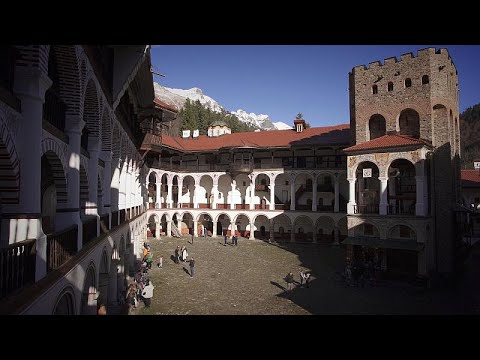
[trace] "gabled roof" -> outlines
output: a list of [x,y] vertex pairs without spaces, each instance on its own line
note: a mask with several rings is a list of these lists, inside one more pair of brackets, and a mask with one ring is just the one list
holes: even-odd
[[420,139],[413,138],[405,135],[392,134],[394,135],[385,135],[375,139],[362,143],[344,149],[344,151],[350,151],[367,150],[376,149],[397,147],[430,145],[427,141]]
[[461,173],[462,187],[467,187],[480,188],[480,170],[461,170]]
[[282,148],[294,146],[306,146],[306,147],[322,145],[345,145],[349,143],[350,139],[350,127],[348,123],[334,126],[309,128],[299,133],[292,129],[284,130],[276,130],[253,132],[245,132],[229,134],[216,137],[210,137],[202,135],[197,138],[188,138],[174,137],[166,135],[162,135],[162,144],[163,146],[182,151],[212,151],[224,148],[239,148],[243,147],[260,148]]

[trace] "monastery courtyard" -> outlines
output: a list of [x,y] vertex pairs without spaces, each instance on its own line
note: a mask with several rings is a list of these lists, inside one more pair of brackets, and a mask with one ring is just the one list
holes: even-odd
[[[258,240],[252,241],[240,238],[237,246],[223,245],[223,238],[195,238],[192,246],[190,238],[163,238],[159,239],[149,239],[155,261],[149,276],[155,287],[151,308],[145,308],[141,300],[137,309],[132,309],[131,315],[305,315],[309,314],[326,315],[399,314],[453,314],[478,313],[478,291],[464,294],[463,288],[472,289],[468,284],[478,270],[473,268],[456,291],[431,291],[409,285],[383,281],[375,286],[367,284],[365,288],[348,286],[342,278],[344,250],[341,246],[286,244],[271,244]],[[190,278],[188,263],[174,264],[173,254],[177,245],[187,247],[188,255],[196,260],[194,277]],[[298,282],[301,269],[312,273],[310,288],[301,288]],[[296,283],[291,293],[285,293],[286,283],[284,278],[289,271],[293,272]],[[159,269],[157,264],[159,256],[163,256],[163,268]],[[471,256],[479,256],[476,249]]]

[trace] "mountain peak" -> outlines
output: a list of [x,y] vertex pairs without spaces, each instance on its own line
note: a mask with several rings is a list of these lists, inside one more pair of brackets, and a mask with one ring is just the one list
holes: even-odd
[[157,83],[154,83],[155,97],[169,104],[174,105],[179,109],[183,108],[187,98],[193,101],[200,101],[201,104],[213,111],[219,113],[226,111],[236,116],[240,121],[254,126],[263,130],[270,130],[290,128],[292,127],[282,122],[272,123],[268,115],[251,113],[241,109],[234,111],[229,111],[225,109],[216,101],[210,97],[204,94],[200,88],[194,87],[187,90],[170,88],[162,86]]

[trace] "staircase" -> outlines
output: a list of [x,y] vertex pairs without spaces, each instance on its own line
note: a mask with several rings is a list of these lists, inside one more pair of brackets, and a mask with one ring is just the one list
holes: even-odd
[[172,222],[171,225],[171,230],[172,236],[177,237],[181,237],[180,231],[179,230],[176,225]]

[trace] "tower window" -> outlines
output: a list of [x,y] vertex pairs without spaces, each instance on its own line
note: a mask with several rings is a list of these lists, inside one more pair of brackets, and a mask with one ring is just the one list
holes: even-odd
[[372,92],[373,94],[377,94],[378,93],[378,89],[377,85],[373,85],[372,88]]
[[422,85],[427,84],[429,84],[429,79],[428,75],[423,75],[422,78]]
[[410,78],[406,78],[408,79],[405,79],[405,86],[406,88],[411,87],[412,83]]
[[388,89],[389,93],[391,91],[393,91],[393,82],[388,82]]

